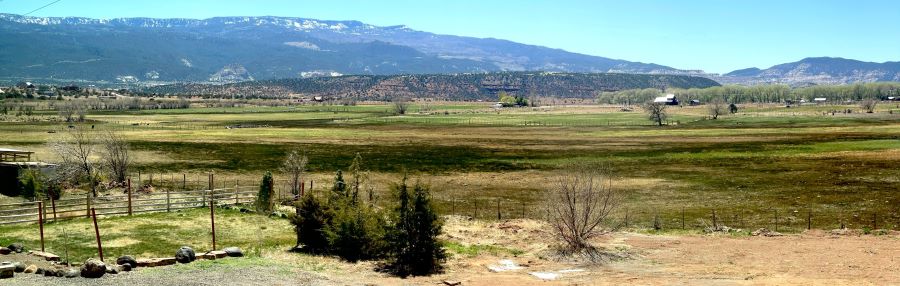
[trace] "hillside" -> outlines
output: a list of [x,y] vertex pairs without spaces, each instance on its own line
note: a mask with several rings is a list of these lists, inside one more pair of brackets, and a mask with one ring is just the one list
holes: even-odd
[[812,84],[845,84],[863,82],[894,81],[900,81],[900,62],[887,62],[881,63],[867,62],[841,58],[819,57],[817,58],[808,58],[795,62],[776,65],[766,69],[751,68],[738,70],[726,74],[721,78],[717,78],[720,82],[729,83],[762,84],[780,83],[798,86]]
[[717,82],[706,78],[687,76],[602,73],[596,74],[560,73],[503,72],[505,73],[439,75],[407,75],[385,76],[360,75],[329,77],[251,81],[222,85],[202,84],[178,84],[152,87],[142,90],[149,93],[230,96],[243,96],[262,97],[295,95],[312,96],[323,96],[329,98],[343,98],[348,97],[367,100],[385,100],[395,96],[399,96],[453,100],[493,100],[497,91],[501,90],[524,96],[536,95],[575,98],[591,98],[601,91],[615,91],[627,89],[657,87],[698,88],[718,86]]
[[0,13],[0,58],[4,61],[0,68],[0,78],[57,81],[87,81],[96,83],[148,85],[177,82],[209,82],[222,83],[258,79],[292,78],[329,74],[364,74],[377,75],[509,71],[608,72],[666,74],[687,74],[692,73],[668,67],[572,53],[566,51],[496,39],[484,39],[434,34],[415,30],[402,26],[379,27],[355,21],[334,21],[281,17],[220,17],[201,20],[137,18],[97,19],[70,17],[32,17]]

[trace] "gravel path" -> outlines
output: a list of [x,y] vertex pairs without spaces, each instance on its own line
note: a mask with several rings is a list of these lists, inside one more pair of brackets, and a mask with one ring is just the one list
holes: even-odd
[[127,285],[131,286],[148,285],[158,286],[171,285],[330,285],[329,281],[319,275],[292,270],[279,266],[258,266],[238,267],[227,265],[213,265],[208,268],[200,269],[185,269],[181,266],[171,266],[148,269],[141,269],[116,275],[106,275],[100,279],[46,277],[41,275],[17,273],[14,278],[0,280],[1,285],[33,285],[38,286],[67,285],[83,285],[87,286],[104,285]]

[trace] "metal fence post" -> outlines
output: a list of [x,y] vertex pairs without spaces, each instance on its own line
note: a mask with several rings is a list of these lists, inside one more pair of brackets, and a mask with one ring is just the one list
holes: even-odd
[[44,221],[43,214],[43,202],[39,201],[38,203],[37,201],[38,218],[40,234],[41,250],[43,252],[45,251],[44,244],[44,236],[43,219]]
[[127,196],[128,202],[127,200],[128,206],[128,215],[131,216],[132,214],[132,189],[131,180],[129,177],[127,180]]

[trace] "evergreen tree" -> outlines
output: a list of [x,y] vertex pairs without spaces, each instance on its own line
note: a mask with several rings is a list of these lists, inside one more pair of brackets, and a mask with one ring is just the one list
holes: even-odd
[[306,193],[303,197],[301,201],[297,203],[297,214],[291,217],[291,222],[294,224],[297,235],[297,247],[302,246],[304,251],[319,254],[328,253],[330,247],[329,238],[327,233],[328,227],[332,222],[333,215],[326,205],[322,204],[320,200],[310,193]]
[[256,211],[263,214],[267,214],[271,213],[274,207],[273,196],[274,191],[273,188],[274,184],[271,172],[267,171],[263,176],[259,191],[257,195],[256,202]]
[[404,277],[410,275],[426,275],[438,272],[442,269],[441,264],[446,257],[442,244],[436,237],[441,233],[442,225],[431,204],[427,187],[418,183],[414,186],[413,194],[409,193],[405,177],[402,182],[394,187],[398,196],[399,204],[395,211],[396,218],[390,239],[390,246],[393,257],[392,268],[396,274]]
[[343,178],[342,171],[338,170],[336,174],[333,186],[331,191],[331,200],[338,200],[343,199],[348,197],[346,184]]

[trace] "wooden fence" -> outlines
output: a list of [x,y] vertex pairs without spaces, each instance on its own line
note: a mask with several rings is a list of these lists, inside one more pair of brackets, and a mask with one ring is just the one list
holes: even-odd
[[173,191],[167,190],[154,193],[144,193],[136,192],[119,195],[111,195],[92,197],[90,193],[81,198],[68,198],[57,200],[45,198],[31,202],[0,205],[0,225],[38,222],[39,217],[43,216],[44,221],[52,221],[82,217],[90,217],[92,207],[98,215],[127,215],[156,212],[168,212],[192,208],[207,207],[211,199],[216,205],[230,205],[253,203],[257,194],[256,187],[250,186],[237,186],[232,188],[223,188],[208,190],[180,191]]

